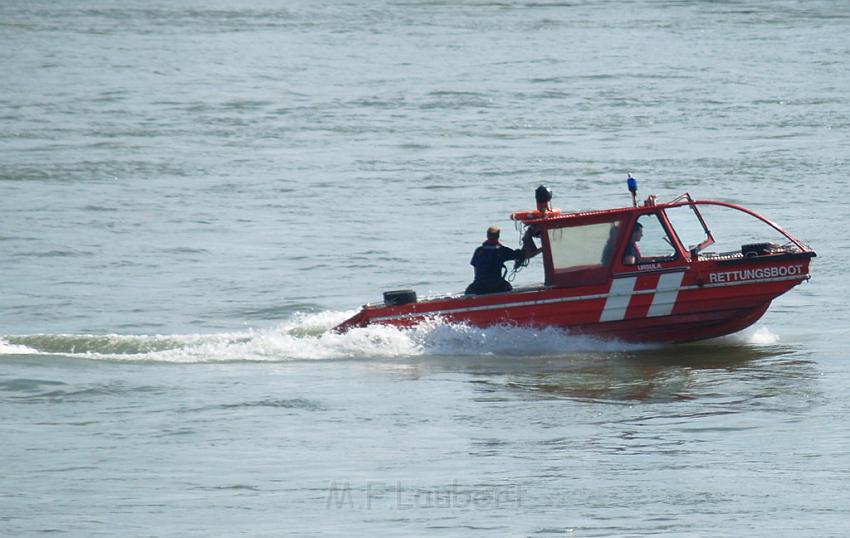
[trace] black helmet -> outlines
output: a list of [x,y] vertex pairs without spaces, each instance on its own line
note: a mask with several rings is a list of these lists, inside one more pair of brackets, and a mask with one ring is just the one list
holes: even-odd
[[552,197],[552,191],[548,187],[544,185],[539,185],[535,191],[535,198],[538,204],[547,204],[551,201]]

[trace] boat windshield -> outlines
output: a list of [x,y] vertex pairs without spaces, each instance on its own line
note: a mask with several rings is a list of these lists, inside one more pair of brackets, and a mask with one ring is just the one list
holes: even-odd
[[[665,213],[681,242],[689,251],[699,247],[701,258],[740,256],[744,246],[756,244],[769,245],[771,250],[786,252],[800,252],[798,246],[788,237],[768,223],[735,207],[719,204],[709,204],[698,202],[699,208],[687,204],[682,206],[666,208]],[[710,244],[710,251],[703,250]],[[707,237],[712,239],[707,243]],[[699,218],[704,221],[705,227]]]
[[684,245],[688,251],[700,250],[714,241],[708,228],[708,224],[704,220],[700,220],[701,216],[695,206],[686,205],[666,209],[665,213],[669,221],[680,241]]

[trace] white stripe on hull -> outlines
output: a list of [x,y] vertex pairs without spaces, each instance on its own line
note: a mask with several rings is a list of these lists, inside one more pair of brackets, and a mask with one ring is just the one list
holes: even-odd
[[684,276],[684,272],[670,273],[661,275],[651,305],[646,317],[654,317],[670,315],[676,303],[680,285]]
[[637,277],[628,277],[613,280],[610,287],[609,294],[599,320],[600,322],[615,321],[624,319],[637,281]]

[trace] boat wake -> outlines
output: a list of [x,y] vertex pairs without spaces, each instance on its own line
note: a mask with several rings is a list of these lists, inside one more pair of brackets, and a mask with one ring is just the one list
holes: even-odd
[[[0,337],[0,356],[51,356],[120,361],[143,361],[180,363],[250,361],[332,360],[432,356],[500,356],[523,357],[556,356],[580,352],[612,353],[634,351],[658,346],[627,343],[571,334],[556,328],[537,329],[507,326],[483,328],[431,319],[411,328],[374,325],[351,330],[342,335],[329,331],[353,312],[322,312],[313,314],[297,314],[273,328],[214,334],[166,335],[99,335],[43,334]],[[753,344],[773,344],[779,339],[764,327],[756,331],[732,337],[736,343]]]
[[757,345],[769,345],[778,343],[780,339],[780,336],[770,331],[769,327],[759,327],[749,331],[742,332],[738,335],[733,335],[731,336],[743,339],[747,343]]

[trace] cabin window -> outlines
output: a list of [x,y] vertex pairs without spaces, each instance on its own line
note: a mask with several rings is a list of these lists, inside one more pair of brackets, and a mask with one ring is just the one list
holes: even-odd
[[620,231],[622,227],[620,221],[613,221],[577,226],[549,229],[548,236],[551,252],[554,271],[577,268],[586,269],[605,266],[609,264],[616,248]]
[[632,231],[632,236],[625,249],[623,263],[627,265],[668,261],[676,258],[676,250],[673,243],[664,227],[656,214],[647,214],[639,217],[635,226]]

